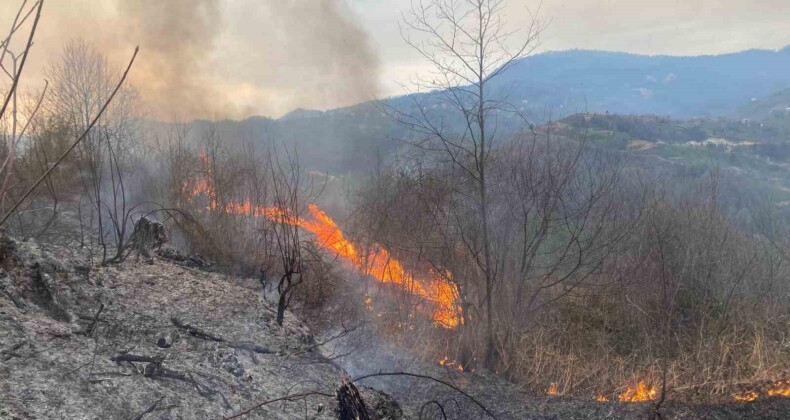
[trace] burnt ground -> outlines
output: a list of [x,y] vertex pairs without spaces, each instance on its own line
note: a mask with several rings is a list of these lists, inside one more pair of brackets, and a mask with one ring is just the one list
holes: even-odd
[[[380,371],[404,371],[432,376],[453,384],[481,402],[500,419],[602,419],[647,418],[652,405],[607,403],[534,395],[485,372],[461,373],[417,361],[406,351],[381,343],[370,329],[318,348],[309,327],[289,312],[282,327],[275,325],[275,304],[262,298],[258,282],[190,268],[167,259],[156,258],[150,263],[131,260],[120,265],[96,266],[77,248],[58,247],[0,238],[0,419],[223,419],[260,402],[296,393],[317,392],[323,394],[269,404],[243,417],[262,419],[336,419],[334,395],[346,370],[353,376]],[[356,382],[394,395],[400,406],[374,390],[362,387],[362,395],[378,414],[372,417],[398,419],[401,407],[406,418],[420,418],[420,408],[428,402],[421,418],[442,419],[437,403],[443,407],[447,419],[485,419],[481,409],[461,394],[443,385],[420,378],[380,377]],[[696,406],[668,403],[664,412],[665,419],[790,418],[790,398],[743,404]],[[343,354],[342,347],[360,339],[368,345],[334,360],[323,354]]]
[[[337,358],[337,362],[355,378],[378,372],[405,372],[428,376],[444,381],[461,389],[488,409],[499,419],[573,420],[578,419],[649,419],[654,413],[655,402],[639,403],[599,402],[564,396],[554,397],[535,393],[508,382],[494,374],[484,371],[462,372],[433,363],[424,363],[418,360],[406,349],[387,344],[376,338],[375,330],[358,331],[321,349],[326,355],[352,353],[348,356]],[[357,382],[390,394],[397,400],[407,418],[444,419],[476,419],[491,418],[469,398],[445,385],[423,378],[400,376],[387,376],[365,379]],[[710,420],[743,419],[767,419],[790,420],[790,398],[775,397],[752,402],[703,405],[694,405],[673,401],[664,402],[661,411],[661,419],[668,420],[706,419]]]
[[[260,287],[253,282],[189,268],[159,258],[150,263],[132,261],[104,267],[89,264],[84,254],[61,247],[42,247],[35,243],[0,239],[0,419],[222,419],[256,403],[294,393],[318,391],[325,394],[265,405],[244,418],[268,419],[335,419],[333,396],[342,379],[342,370],[316,352],[310,330],[289,312],[282,327],[275,325],[276,306],[260,297]],[[365,389],[363,396],[374,403],[380,395]]]

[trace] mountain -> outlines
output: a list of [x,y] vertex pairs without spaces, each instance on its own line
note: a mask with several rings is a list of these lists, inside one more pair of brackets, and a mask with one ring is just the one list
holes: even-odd
[[623,114],[654,114],[679,118],[707,117],[731,114],[745,103],[790,87],[790,46],[779,51],[751,50],[730,54],[686,57],[668,56],[650,56],[611,52],[578,50],[540,54],[522,59],[516,63],[495,82],[496,88],[510,91],[511,102],[527,104],[527,110],[542,112],[546,105],[565,115],[584,111]]
[[[677,119],[724,116],[741,118],[745,115],[767,115],[771,110],[790,106],[790,46],[779,51],[751,50],[731,54],[687,57],[639,55],[613,52],[577,50],[539,54],[521,59],[491,83],[491,97],[503,95],[533,122],[556,120],[582,112],[630,115],[652,114]],[[197,135],[210,124],[229,144],[246,142],[286,144],[298,150],[301,162],[312,170],[335,174],[368,173],[381,161],[404,145],[392,139],[404,137],[405,131],[387,115],[384,108],[393,107],[413,114],[416,98],[437,119],[450,126],[462,124],[457,114],[446,109],[437,92],[388,98],[379,103],[370,102],[348,107],[325,111],[297,109],[278,119],[254,117],[241,121],[195,122]],[[524,128],[524,121],[509,114],[497,117],[498,132],[503,134]]]
[[747,104],[738,109],[737,115],[743,118],[752,119],[763,119],[771,117],[780,117],[786,115],[790,115],[790,89],[785,89],[762,98],[754,98]]

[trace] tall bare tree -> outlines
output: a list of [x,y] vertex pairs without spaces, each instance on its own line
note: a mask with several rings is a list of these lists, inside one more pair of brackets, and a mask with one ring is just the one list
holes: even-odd
[[[449,161],[460,176],[474,185],[476,221],[480,234],[466,238],[464,242],[475,259],[484,281],[484,300],[487,331],[485,359],[488,366],[492,365],[495,357],[494,322],[492,302],[497,279],[497,262],[493,256],[488,172],[492,159],[491,148],[497,142],[496,115],[502,112],[512,112],[516,109],[508,104],[505,97],[494,94],[491,84],[517,61],[533,52],[539,46],[539,36],[546,25],[534,14],[521,31],[511,31],[503,18],[506,5],[505,0],[432,0],[428,1],[413,1],[410,11],[404,16],[404,40],[434,67],[430,77],[418,79],[416,83],[418,91],[438,91],[433,95],[422,96],[412,95],[413,105],[409,110],[394,110],[397,120],[410,131],[412,144],[425,151],[430,152],[442,161]],[[458,121],[446,122],[447,108]]]

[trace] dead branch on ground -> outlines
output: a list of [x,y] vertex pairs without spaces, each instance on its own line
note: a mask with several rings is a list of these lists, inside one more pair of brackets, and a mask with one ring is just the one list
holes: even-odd
[[470,395],[454,385],[442,380],[426,375],[417,374],[405,372],[380,372],[371,374],[360,376],[353,379],[353,382],[357,382],[366,379],[374,377],[380,377],[401,376],[412,377],[420,379],[424,379],[433,381],[448,387],[465,396],[493,419],[498,419],[486,406]]

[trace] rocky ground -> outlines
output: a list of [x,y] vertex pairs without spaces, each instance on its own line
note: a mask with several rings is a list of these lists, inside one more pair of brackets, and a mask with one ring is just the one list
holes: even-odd
[[[258,403],[291,394],[307,393],[311,395],[265,404],[243,418],[278,419],[336,419],[335,393],[341,383],[343,370],[315,351],[315,342],[307,326],[287,312],[282,328],[275,323],[276,307],[263,299],[256,283],[187,267],[158,257],[149,263],[133,261],[104,267],[90,264],[85,255],[64,247],[46,247],[0,237],[0,418],[39,419],[220,419],[230,417]],[[398,418],[398,406],[374,391],[364,388],[362,393],[371,408]]]
[[[653,404],[604,403],[532,394],[485,372],[463,373],[415,360],[409,352],[381,342],[369,328],[318,347],[308,326],[288,312],[283,327],[275,325],[276,305],[264,299],[258,282],[193,268],[203,262],[199,259],[177,258],[178,253],[166,253],[149,261],[130,261],[103,267],[91,263],[85,254],[73,248],[0,238],[0,419],[213,419],[236,418],[283,419],[338,419],[336,396],[346,370],[352,377],[377,372],[408,372],[418,376],[384,376],[356,381],[373,419],[423,418],[428,419],[467,419],[490,418],[478,403],[499,419],[646,419],[651,415]],[[749,403],[702,406],[691,406],[668,402],[662,412],[664,419],[790,419],[790,398],[776,398]],[[283,396],[296,394],[294,398],[279,400]],[[256,408],[259,403],[278,400]]]

